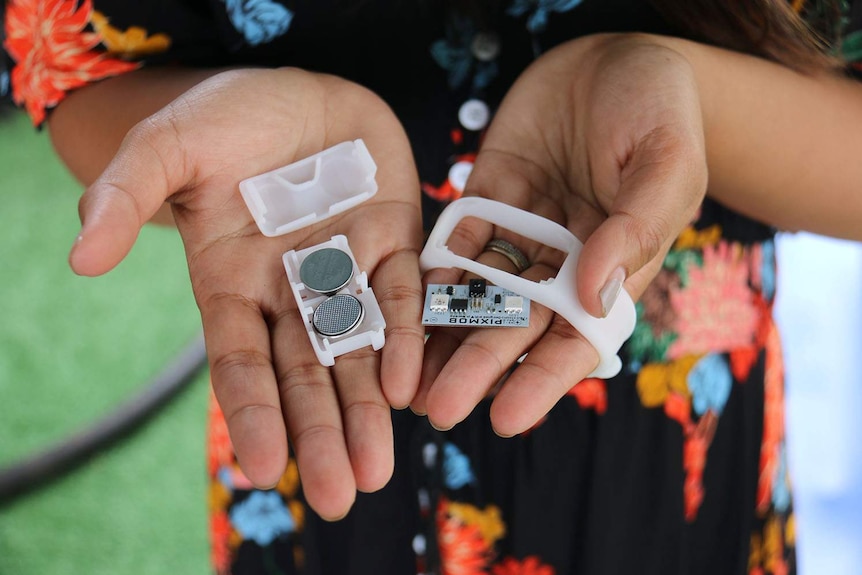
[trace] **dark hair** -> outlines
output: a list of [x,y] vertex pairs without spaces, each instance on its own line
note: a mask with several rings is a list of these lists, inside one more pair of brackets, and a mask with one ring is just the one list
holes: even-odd
[[841,63],[834,51],[841,32],[843,10],[846,4],[845,0],[649,0],[665,20],[679,29],[689,38],[738,51],[758,55],[802,71],[839,67]]
[[[646,0],[681,37],[767,58],[800,71],[810,71],[841,67],[843,63],[838,56],[838,44],[844,23],[844,13],[848,7],[848,0]],[[505,0],[448,0],[448,4],[460,12],[480,21],[488,15],[497,13]]]

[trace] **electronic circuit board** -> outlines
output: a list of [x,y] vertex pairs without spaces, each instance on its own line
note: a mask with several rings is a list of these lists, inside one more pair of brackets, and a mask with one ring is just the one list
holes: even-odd
[[529,299],[497,286],[487,284],[484,279],[470,280],[469,285],[432,284],[427,287],[422,319],[423,325],[458,327],[525,327],[529,326],[530,306]]

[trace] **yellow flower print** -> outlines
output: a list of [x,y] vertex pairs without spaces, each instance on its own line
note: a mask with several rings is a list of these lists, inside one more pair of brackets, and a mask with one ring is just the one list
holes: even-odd
[[230,503],[231,499],[231,494],[227,488],[220,482],[211,482],[209,487],[208,500],[209,509],[213,511],[226,509]]
[[785,527],[785,541],[786,545],[790,547],[795,545],[795,516],[791,514],[787,519]]
[[124,32],[111,26],[107,17],[98,11],[93,11],[91,18],[91,23],[95,31],[101,38],[109,53],[131,59],[165,51],[169,48],[171,41],[167,35],[160,33],[149,36],[146,30],[137,26],[130,27]]
[[238,549],[243,542],[243,536],[234,529],[232,529],[228,540],[228,544],[230,548],[234,550]]
[[501,517],[500,509],[496,506],[490,505],[483,510],[469,504],[449,502],[447,511],[450,516],[458,519],[463,525],[473,525],[477,527],[486,543],[490,546],[505,535],[506,529]]
[[642,403],[646,408],[663,406],[669,394],[672,391],[689,400],[691,395],[687,383],[688,374],[701,357],[697,355],[687,355],[665,364],[653,363],[644,365],[638,374],[636,385]]
[[763,544],[763,566],[766,571],[770,573],[787,573],[787,565],[785,559],[784,535],[782,531],[782,527],[778,518],[772,515],[767,521],[764,527]]
[[646,407],[650,408],[662,406],[667,398],[668,394],[667,373],[667,367],[663,364],[645,364],[638,374],[636,385],[642,404]]
[[756,569],[762,567],[763,561],[762,539],[760,533],[752,533],[750,544],[750,553],[748,567],[749,572],[752,572]]
[[284,473],[280,479],[276,487],[277,490],[288,497],[295,497],[299,484],[299,478],[298,469],[294,458],[291,458]]
[[702,230],[697,230],[691,226],[684,229],[678,237],[673,246],[673,250],[698,249],[708,245],[715,245],[720,241],[722,231],[720,225],[716,224]]
[[303,505],[300,501],[291,498],[287,503],[290,512],[293,517],[295,524],[295,530],[300,533],[303,529],[305,517],[305,509]]

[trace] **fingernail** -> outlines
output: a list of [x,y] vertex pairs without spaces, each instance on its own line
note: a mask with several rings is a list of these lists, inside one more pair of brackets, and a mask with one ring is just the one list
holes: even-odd
[[616,302],[621,291],[626,276],[625,271],[622,267],[617,267],[610,275],[607,281],[601,289],[599,295],[602,306],[602,318],[607,317]]
[[74,270],[74,260],[75,254],[83,238],[83,236],[80,232],[75,239],[71,248],[69,252],[68,259],[70,266],[71,264]]
[[444,432],[448,431],[454,427],[453,425],[447,426],[449,427],[439,426],[429,419],[429,422],[432,427],[433,428],[437,431]]

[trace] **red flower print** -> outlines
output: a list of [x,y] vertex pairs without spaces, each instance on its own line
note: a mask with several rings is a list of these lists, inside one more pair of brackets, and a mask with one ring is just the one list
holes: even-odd
[[671,419],[679,422],[685,433],[689,433],[693,425],[691,421],[691,400],[678,393],[672,392],[668,394],[664,404],[665,414]]
[[232,553],[229,542],[231,537],[232,529],[228,515],[223,511],[211,513],[210,520],[211,554],[211,561],[216,573],[220,574],[229,572]]
[[593,408],[599,414],[605,414],[607,407],[607,394],[604,380],[593,378],[589,378],[583,380],[569,390],[566,394],[574,397],[582,409]]
[[438,539],[443,575],[486,575],[485,569],[492,551],[477,525],[466,525],[457,518],[446,513],[446,500],[441,500],[437,518],[438,532]]
[[703,478],[707,457],[707,451],[714,437],[718,422],[718,416],[709,409],[700,419],[695,427],[685,436],[683,451],[683,464],[686,475],[684,483],[684,513],[687,521],[694,521],[704,497]]
[[537,556],[527,556],[522,562],[510,557],[506,559],[492,568],[491,575],[555,575],[555,570],[550,566],[542,564]]
[[771,306],[764,298],[762,294],[756,294],[753,300],[753,304],[758,310],[760,318],[755,334],[753,344],[732,350],[729,355],[731,370],[737,381],[744,381],[748,378],[750,371],[757,359],[760,350],[764,348],[766,340],[772,321]]
[[[453,201],[460,198],[462,194],[464,181],[457,177],[455,181],[447,177],[447,180],[438,187],[424,181],[421,185],[422,191],[431,198],[438,201],[447,202]],[[456,155],[453,160],[453,165],[458,164],[473,164],[477,154],[474,152]],[[452,134],[453,139],[456,133],[454,130]],[[450,170],[450,176],[453,174]]]
[[44,122],[46,108],[54,107],[64,98],[67,92],[93,81],[135,69],[139,65],[107,57],[94,49],[102,41],[98,34],[83,31],[90,20],[92,12],[92,0],[82,0],[79,7],[75,0],[11,0],[6,13],[6,49],[16,63],[11,74],[14,102],[25,106],[35,126]]
[[764,402],[764,422],[759,469],[759,479],[756,504],[758,513],[764,514],[767,512],[772,500],[773,482],[779,462],[780,444],[784,436],[784,375],[779,335],[776,326],[772,323],[766,341],[765,383]]

